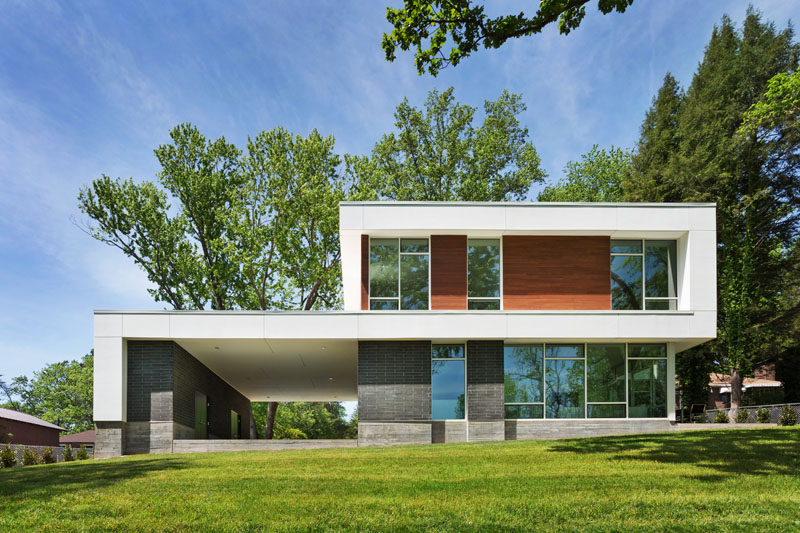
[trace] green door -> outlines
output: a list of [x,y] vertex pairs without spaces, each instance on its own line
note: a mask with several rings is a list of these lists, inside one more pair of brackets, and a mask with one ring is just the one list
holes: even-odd
[[199,392],[195,392],[195,439],[207,439],[207,398],[205,394]]

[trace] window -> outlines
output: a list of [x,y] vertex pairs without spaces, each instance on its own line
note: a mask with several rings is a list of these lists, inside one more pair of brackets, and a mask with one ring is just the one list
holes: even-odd
[[501,247],[499,239],[468,239],[467,261],[468,265],[468,310],[500,310],[500,251]]
[[666,346],[662,344],[653,345],[639,344],[628,344],[629,398],[629,418],[662,418],[667,416],[667,386],[666,371],[667,367]]
[[464,344],[443,344],[432,346],[432,371],[431,382],[432,404],[432,420],[461,419],[465,419],[465,367],[466,361]]
[[612,309],[627,310],[677,310],[676,274],[677,253],[676,241],[646,240],[611,240],[611,283]]
[[504,378],[505,400],[505,419],[532,418],[543,418],[544,414],[543,393],[544,384],[543,365],[543,358],[544,346],[540,344],[531,345],[509,345],[504,347]]
[[370,262],[369,266],[370,280],[370,310],[398,310],[428,309],[429,295],[429,247],[427,238],[416,239],[376,238],[370,240]]
[[545,374],[546,392],[545,401],[547,418],[584,418],[584,380],[585,376],[584,361],[584,344],[575,344],[573,345],[545,345]]
[[624,344],[588,344],[586,360],[587,368],[587,418],[626,418],[626,357]]

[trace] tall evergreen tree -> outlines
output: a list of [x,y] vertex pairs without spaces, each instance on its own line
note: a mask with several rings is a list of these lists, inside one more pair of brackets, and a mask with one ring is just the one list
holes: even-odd
[[[712,201],[717,203],[718,275],[718,338],[711,348],[718,370],[732,375],[732,408],[741,405],[741,378],[774,352],[775,314],[785,292],[781,282],[795,265],[790,253],[797,233],[800,177],[793,167],[770,165],[770,145],[755,133],[745,136],[737,134],[747,111],[766,92],[769,79],[781,72],[793,72],[797,69],[798,51],[791,26],[781,31],[750,8],[740,32],[726,15],[715,29],[690,86],[674,114],[675,124],[668,128],[666,109],[674,109],[674,97],[666,82],[645,122],[636,163],[638,171],[625,186],[630,199],[653,201]],[[657,154],[667,155],[665,139],[671,143],[675,154],[659,161]]]

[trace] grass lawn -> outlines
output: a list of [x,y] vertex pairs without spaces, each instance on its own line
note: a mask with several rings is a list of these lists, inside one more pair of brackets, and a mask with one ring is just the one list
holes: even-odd
[[746,529],[779,532],[800,529],[800,428],[769,428],[748,430],[724,430],[551,441],[515,441],[479,444],[456,444],[401,447],[144,456],[0,470],[0,531],[135,530],[317,530],[334,529],[381,530],[652,530],[714,530]]

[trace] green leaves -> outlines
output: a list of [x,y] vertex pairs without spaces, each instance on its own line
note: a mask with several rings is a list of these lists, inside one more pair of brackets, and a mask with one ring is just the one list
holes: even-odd
[[[394,28],[390,33],[383,35],[381,45],[388,61],[395,61],[397,47],[404,51],[415,48],[415,65],[420,75],[426,72],[436,76],[440,70],[448,65],[458,65],[461,60],[477,50],[481,46],[488,49],[501,47],[508,39],[540,33],[548,24],[558,21],[559,32],[566,35],[579,26],[585,15],[585,6],[590,0],[540,0],[539,7],[533,17],[527,17],[523,12],[491,18],[485,14],[483,5],[467,0],[405,0],[404,7],[399,9],[387,8],[387,20]],[[622,14],[634,0],[599,0],[598,8],[604,15],[616,10]],[[443,52],[449,40],[453,46],[448,53]]]
[[340,253],[338,247],[338,201],[364,195],[364,189],[339,174],[340,158],[334,153],[334,139],[313,131],[306,139],[279,128],[263,132],[248,142],[246,154],[221,138],[210,142],[193,126],[184,123],[171,131],[172,143],[154,150],[161,166],[157,183],[101,177],[79,193],[79,208],[91,219],[86,228],[90,235],[123,251],[143,269],[156,288],[150,290],[156,300],[168,303],[176,309],[271,309],[335,307],[339,305]]
[[10,388],[11,393],[21,398],[21,410],[67,429],[71,433],[93,429],[92,397],[93,383],[93,354],[88,354],[79,360],[58,362],[47,365],[44,369],[33,373],[32,379],[22,376],[14,379]]
[[497,100],[484,102],[484,122],[479,126],[473,125],[476,108],[458,103],[453,96],[453,87],[441,92],[434,90],[429,93],[423,109],[415,108],[405,98],[398,106],[395,113],[396,132],[384,135],[374,147],[371,158],[348,158],[348,172],[357,177],[358,183],[370,183],[381,197],[395,200],[460,201],[490,201],[517,200],[525,198],[532,183],[543,181],[545,173],[540,166],[540,159],[532,143],[528,142],[528,130],[520,125],[517,115],[526,109],[520,95],[504,92]]
[[538,196],[538,201],[549,202],[618,202],[624,200],[622,184],[631,171],[632,165],[632,155],[631,151],[611,146],[608,150],[599,148],[597,144],[586,154],[582,155],[580,161],[569,161],[564,170],[566,177],[553,186],[546,187]]

